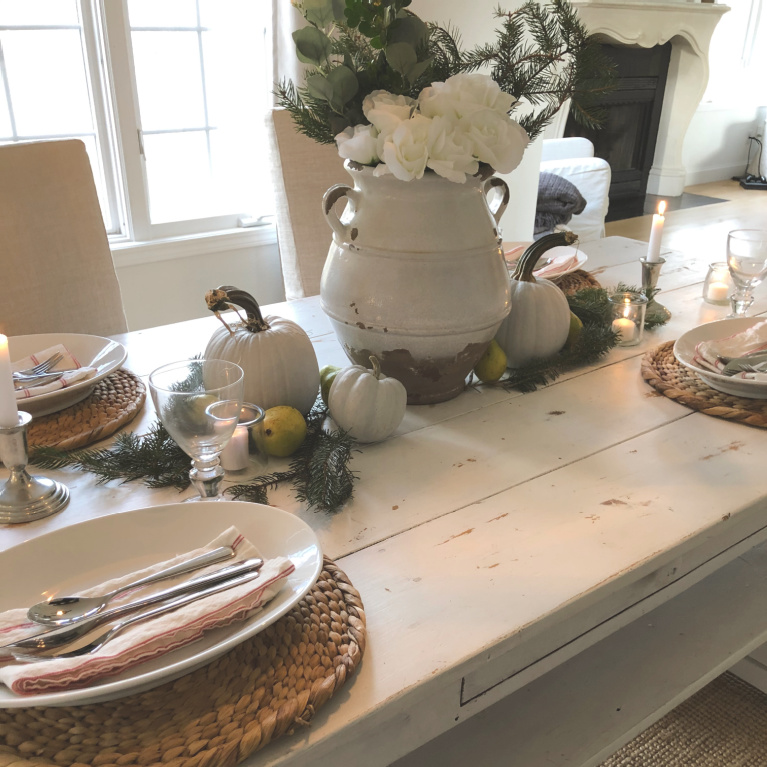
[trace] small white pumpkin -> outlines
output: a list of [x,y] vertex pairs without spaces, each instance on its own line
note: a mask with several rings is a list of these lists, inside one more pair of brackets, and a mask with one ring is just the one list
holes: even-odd
[[508,368],[520,367],[534,360],[553,356],[563,348],[568,336],[570,324],[570,308],[566,297],[557,285],[545,279],[535,279],[533,271],[541,255],[552,247],[570,244],[578,238],[570,232],[558,232],[541,238],[527,249],[520,258],[511,279],[511,310],[500,326],[495,338],[506,354]]
[[[318,395],[320,379],[317,358],[312,344],[306,332],[296,323],[278,316],[263,317],[257,302],[250,294],[231,286],[223,286],[206,294],[207,307],[221,320],[223,326],[214,332],[206,347],[204,358],[221,359],[239,364],[244,372],[244,400],[267,410],[273,407],[283,405],[294,407],[305,416],[313,406]],[[246,318],[229,326],[220,315],[220,311],[237,308],[245,310]]]
[[357,441],[367,443],[382,441],[394,433],[404,417],[407,403],[407,392],[403,384],[395,378],[382,376],[379,363],[376,357],[371,356],[372,370],[359,365],[350,366],[338,372],[331,386],[328,397],[329,412],[335,423]]

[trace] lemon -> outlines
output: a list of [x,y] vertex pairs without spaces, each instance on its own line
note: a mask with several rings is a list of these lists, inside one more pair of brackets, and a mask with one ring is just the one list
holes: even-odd
[[565,343],[564,348],[571,348],[577,341],[583,328],[583,323],[572,311],[570,314],[570,322],[568,335]]
[[328,404],[328,397],[330,388],[340,368],[332,365],[326,365],[320,371],[320,383],[322,400],[326,404]]
[[275,406],[265,411],[264,420],[264,437],[263,442],[265,450],[269,455],[279,457],[287,457],[294,453],[304,441],[307,431],[306,421],[301,413],[296,409],[290,406]]
[[507,365],[507,355],[495,339],[493,339],[480,359],[474,369],[474,373],[481,382],[488,383],[498,381],[505,372]]

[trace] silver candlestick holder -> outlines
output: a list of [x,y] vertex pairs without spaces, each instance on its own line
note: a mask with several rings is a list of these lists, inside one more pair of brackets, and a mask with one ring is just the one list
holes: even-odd
[[665,259],[660,258],[656,261],[649,262],[645,257],[639,259],[642,269],[642,285],[643,291],[648,300],[646,311],[645,322],[654,319],[665,322],[671,318],[671,312],[664,306],[655,300],[657,281]]
[[27,426],[33,417],[27,412],[19,411],[19,421],[16,426],[8,427],[0,426],[0,459],[11,474],[0,491],[0,524],[14,524],[27,522],[49,516],[63,509],[69,501],[69,491],[67,487],[56,481],[43,477],[30,476],[26,469],[28,460]]

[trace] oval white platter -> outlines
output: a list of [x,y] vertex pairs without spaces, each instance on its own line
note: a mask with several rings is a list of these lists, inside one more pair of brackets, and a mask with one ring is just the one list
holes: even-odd
[[17,401],[18,407],[36,417],[60,411],[86,398],[92,391],[98,382],[122,366],[127,356],[127,351],[122,344],[107,338],[81,334],[65,334],[42,334],[15,336],[9,338],[9,350],[11,363],[59,344],[64,345],[83,367],[96,367],[96,375],[86,380],[76,382],[65,388]]
[[235,526],[258,550],[262,557],[287,556],[296,567],[279,593],[260,611],[244,621],[208,632],[198,641],[115,676],[96,681],[84,688],[19,697],[0,684],[0,708],[77,705],[107,701],[149,689],[205,665],[274,622],[292,608],[312,587],[321,571],[322,555],[316,535],[308,525],[295,515],[273,507],[250,503],[229,501],[180,503],[134,510],[97,518],[56,530],[24,542],[0,553],[0,568],[5,586],[0,594],[0,611],[29,606],[51,596],[77,593],[85,588],[205,545],[231,526]]
[[698,375],[706,384],[719,391],[736,396],[755,399],[767,399],[767,384],[742,378],[722,375],[698,366],[693,361],[696,347],[700,342],[722,339],[744,331],[753,325],[764,321],[766,317],[749,317],[724,319],[704,324],[687,331],[674,344],[674,355],[681,364]]

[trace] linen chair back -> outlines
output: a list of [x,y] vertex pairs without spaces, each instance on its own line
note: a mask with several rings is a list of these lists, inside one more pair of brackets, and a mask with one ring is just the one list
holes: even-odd
[[0,307],[0,332],[9,336],[57,332],[108,335],[125,332],[127,327],[120,291],[85,144],[79,140],[56,141],[0,145]]
[[327,189],[338,183],[352,184],[335,145],[322,145],[296,131],[290,113],[283,109],[275,109],[269,114],[268,124],[278,240],[286,298],[290,300],[318,294],[320,289],[320,279],[332,238],[332,232],[322,212],[322,198]]

